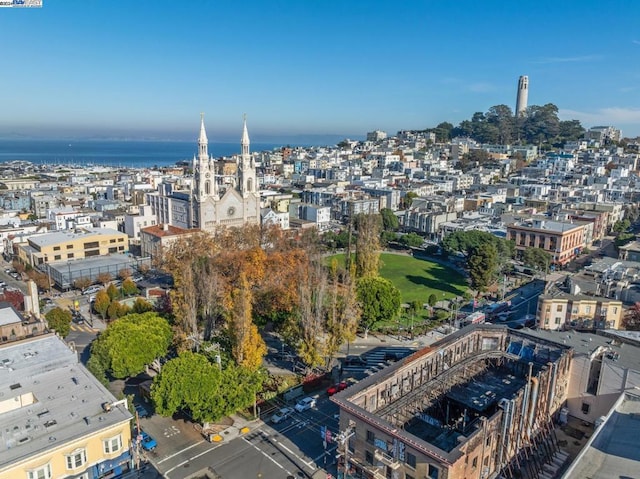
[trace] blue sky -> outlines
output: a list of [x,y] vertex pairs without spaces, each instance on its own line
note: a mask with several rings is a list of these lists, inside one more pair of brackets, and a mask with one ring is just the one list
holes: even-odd
[[77,136],[100,134],[139,137],[193,138],[197,133],[200,111],[205,112],[209,139],[223,141],[239,137],[243,112],[247,114],[252,139],[333,134],[359,138],[372,129],[396,130],[431,127],[442,121],[457,123],[502,102],[514,108],[518,75],[528,74],[530,81],[529,104],[556,103],[563,119],[579,118],[585,126],[612,124],[628,135],[640,136],[640,1],[457,0],[422,1],[328,0],[214,1],[44,0],[42,9],[0,9],[2,84],[0,91],[0,135]]

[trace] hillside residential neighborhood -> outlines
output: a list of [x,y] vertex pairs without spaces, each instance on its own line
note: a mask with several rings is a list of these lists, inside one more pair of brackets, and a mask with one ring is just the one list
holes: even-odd
[[[620,131],[613,127],[592,127],[581,140],[543,151],[538,145],[482,144],[463,136],[440,142],[433,131],[368,132],[364,141],[345,140],[332,147],[286,147],[252,153],[245,120],[239,155],[227,158],[211,155],[203,118],[193,160],[162,168],[125,168],[90,165],[50,165],[16,161],[0,164],[0,251],[7,265],[0,315],[0,421],[4,425],[0,445],[0,479],[143,477],[176,477],[183,464],[217,451],[215,443],[252,444],[256,451],[274,430],[289,438],[269,443],[291,453],[295,466],[277,466],[289,473],[299,467],[301,477],[324,477],[330,471],[344,478],[577,477],[575,471],[593,471],[597,435],[620,431],[624,440],[631,439],[624,418],[639,414],[637,390],[640,385],[640,337],[628,317],[640,310],[640,242],[636,239],[640,201],[640,142],[620,144]],[[514,245],[514,257],[497,282],[464,298],[418,302],[417,310],[440,311],[448,320],[429,330],[403,335],[359,336],[338,351],[339,362],[327,365],[321,376],[334,383],[325,394],[312,391],[303,399],[302,385],[254,406],[254,419],[239,418],[222,427],[185,418],[181,423],[152,414],[153,379],[175,355],[145,364],[146,382],[134,387],[135,411],[130,398],[119,399],[85,368],[95,336],[120,321],[113,291],[122,290],[129,308],[137,295],[154,308],[174,287],[172,276],[156,270],[163,253],[191,237],[246,225],[274,228],[295,242],[312,230],[324,235],[345,233],[360,216],[384,214],[396,218],[398,229],[387,248],[405,256],[421,257],[467,274],[469,257],[445,249],[447,238],[476,230]],[[260,333],[269,346],[263,363],[270,373],[302,367],[282,343],[267,343],[278,336],[261,327]],[[72,311],[70,336],[60,333],[43,314],[55,307]],[[291,422],[315,439],[297,439]],[[220,343],[209,348],[221,370]],[[201,470],[219,470],[226,461],[220,458]],[[420,237],[419,244],[401,246],[407,236]],[[170,449],[172,433],[187,441]],[[527,259],[532,249],[541,252],[536,265]],[[179,462],[193,446],[205,450]],[[101,313],[95,294],[108,298]],[[188,337],[197,351],[202,338]],[[616,423],[612,411],[626,411]]]

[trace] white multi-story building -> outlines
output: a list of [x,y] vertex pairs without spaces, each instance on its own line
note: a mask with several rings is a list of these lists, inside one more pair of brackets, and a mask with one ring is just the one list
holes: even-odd
[[70,207],[66,207],[64,208],[52,208],[47,211],[46,217],[52,224],[52,229],[57,230],[64,230],[77,228],[90,227],[91,225],[91,217],[83,212],[77,211]]
[[265,226],[276,225],[283,230],[287,230],[290,228],[289,217],[289,212],[279,212],[274,210],[270,208],[261,208],[261,223],[263,227]]
[[315,223],[318,230],[324,230],[330,225],[331,217],[331,208],[327,206],[320,206],[308,204],[298,204],[298,218],[308,221],[311,221]]
[[150,206],[146,205],[139,208],[139,214],[126,214],[124,221],[124,229],[126,234],[131,238],[138,241],[140,240],[140,229],[150,226],[155,226],[157,223],[157,217],[153,214]]

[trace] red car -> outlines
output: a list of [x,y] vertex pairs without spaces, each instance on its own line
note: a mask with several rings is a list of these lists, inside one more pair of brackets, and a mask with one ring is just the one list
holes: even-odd
[[343,381],[339,383],[335,384],[327,389],[327,393],[330,397],[331,396],[347,388],[348,387],[348,383]]

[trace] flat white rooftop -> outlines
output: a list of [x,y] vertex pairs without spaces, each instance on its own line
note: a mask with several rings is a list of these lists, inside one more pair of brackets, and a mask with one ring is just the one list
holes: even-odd
[[60,338],[52,334],[31,339],[9,343],[0,347],[0,471],[17,462],[78,439],[127,421],[133,416],[122,404],[106,412],[102,404],[115,402],[116,398],[78,361],[77,356]]
[[623,394],[607,417],[605,422],[598,428],[585,447],[569,469],[562,477],[562,479],[588,479],[636,478],[640,469],[640,447],[638,447],[638,431],[640,431],[640,396],[635,393],[628,392]]

